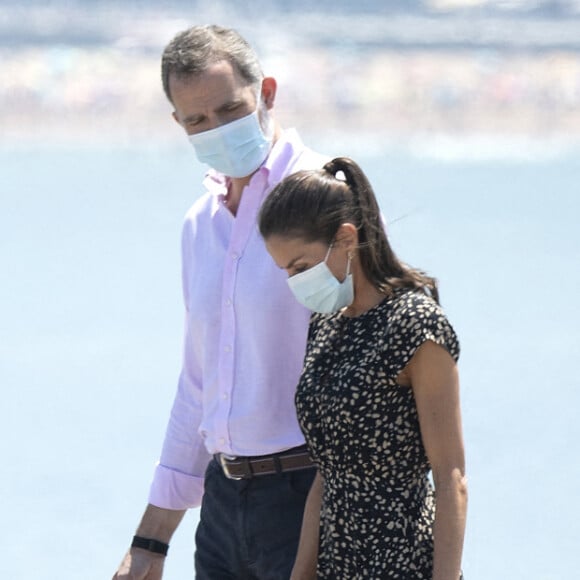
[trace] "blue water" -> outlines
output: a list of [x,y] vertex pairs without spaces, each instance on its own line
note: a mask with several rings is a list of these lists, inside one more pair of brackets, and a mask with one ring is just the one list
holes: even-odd
[[[154,461],[158,455],[179,369],[182,319],[179,272],[179,236],[182,216],[198,194],[201,172],[186,144],[161,147],[0,148],[0,380],[2,397],[0,435],[3,464],[0,493],[3,522],[0,577],[15,580],[96,580],[112,576],[144,508]],[[579,357],[580,212],[578,148],[559,150],[553,155],[468,155],[470,144],[447,156],[437,146],[432,150],[396,145],[359,147],[311,137],[311,141],[331,154],[355,155],[372,180],[386,216],[393,245],[403,259],[438,276],[442,302],[461,339],[462,400],[470,487],[470,501],[464,563],[467,580],[511,579],[534,580],[568,579],[575,574],[577,542],[580,535],[580,509],[576,500],[580,470],[578,458],[580,385],[576,367]],[[168,580],[192,577],[193,531],[198,513],[193,509],[176,534],[166,568]]]

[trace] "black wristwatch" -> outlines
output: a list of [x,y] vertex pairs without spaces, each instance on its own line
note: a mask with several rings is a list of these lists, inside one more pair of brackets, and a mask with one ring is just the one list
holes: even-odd
[[131,547],[135,547],[143,549],[148,551],[166,556],[169,548],[169,544],[153,539],[143,537],[135,535],[132,542]]

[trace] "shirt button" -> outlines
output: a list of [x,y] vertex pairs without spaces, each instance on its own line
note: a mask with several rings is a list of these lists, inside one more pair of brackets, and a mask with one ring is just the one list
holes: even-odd
[[228,399],[228,395],[227,393],[223,393],[222,395],[222,399],[226,400]]
[[227,298],[225,302],[227,306],[230,306],[232,303],[231,299]]
[[221,437],[219,440],[220,444],[223,444],[221,445],[225,444],[225,438]]
[[232,255],[232,259],[235,260],[238,258],[238,254],[237,253],[233,253]]
[[231,346],[227,345],[229,346],[225,346],[224,351],[229,353],[230,351],[231,353]]

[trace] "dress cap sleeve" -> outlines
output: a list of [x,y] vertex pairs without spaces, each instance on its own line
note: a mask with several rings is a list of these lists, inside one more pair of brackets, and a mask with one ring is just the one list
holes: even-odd
[[395,375],[401,372],[412,358],[419,347],[426,341],[431,341],[445,348],[457,363],[460,351],[458,338],[454,330],[440,306],[430,297],[420,292],[409,291],[397,299],[393,305],[393,311],[388,330],[389,356],[389,364],[390,374]]

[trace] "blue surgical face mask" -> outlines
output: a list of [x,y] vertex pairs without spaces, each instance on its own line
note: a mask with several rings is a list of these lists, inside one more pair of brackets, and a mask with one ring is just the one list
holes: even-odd
[[198,160],[229,177],[240,178],[248,176],[255,172],[265,160],[269,153],[272,144],[273,132],[268,128],[268,134],[265,134],[260,123],[258,110],[246,116],[211,130],[189,136],[189,140],[195,150]]
[[351,304],[354,298],[354,292],[352,276],[350,269],[351,257],[348,257],[346,276],[344,281],[339,282],[332,273],[326,263],[332,247],[330,246],[325,258],[322,262],[311,268],[288,278],[288,284],[296,299],[307,308],[317,313],[330,313],[335,312]]

